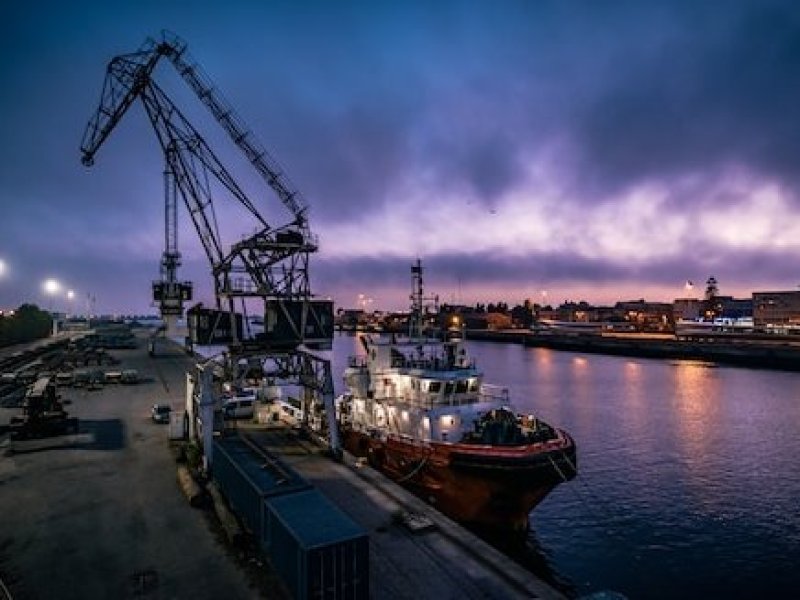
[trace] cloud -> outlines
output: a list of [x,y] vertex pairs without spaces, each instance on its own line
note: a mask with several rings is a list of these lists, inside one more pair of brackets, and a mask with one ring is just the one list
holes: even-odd
[[[797,184],[794,160],[800,150],[800,124],[792,109],[800,100],[800,90],[795,76],[800,60],[800,15],[791,2],[727,3],[724,11],[713,5],[700,3],[693,7],[679,2],[673,3],[664,23],[642,28],[640,38],[616,47],[618,70],[575,109],[575,124],[570,129],[572,151],[577,155],[575,177],[594,195],[610,199],[628,186],[650,180],[668,181],[691,175],[699,177],[741,164],[763,176]],[[695,199],[687,199],[683,206],[689,206]]]
[[[207,11],[188,11],[180,4],[126,6],[123,19],[99,4],[84,2],[85,10],[54,5],[43,22],[38,12],[16,5],[3,13],[0,71],[10,90],[0,98],[0,204],[0,254],[34,274],[63,259],[70,276],[109,285],[113,271],[125,271],[128,294],[119,293],[120,304],[140,306],[141,281],[150,280],[162,247],[163,157],[141,108],[132,108],[88,172],[79,163],[77,150],[83,126],[97,102],[105,64],[114,53],[133,51],[153,29],[154,15],[186,39],[194,55],[311,204],[311,228],[321,236],[322,250],[311,265],[324,288],[346,294],[363,285],[393,286],[404,299],[408,263],[418,255],[446,280],[492,291],[560,282],[595,290],[621,284],[666,293],[671,281],[702,280],[710,274],[740,286],[795,282],[790,268],[798,245],[796,157],[800,155],[799,85],[795,76],[800,58],[800,10],[786,1],[699,3],[676,0],[657,4],[636,2],[597,3],[506,2],[497,6],[451,2],[392,5],[355,2],[331,10],[326,2],[210,5]],[[167,64],[156,74],[274,225],[291,218]],[[220,197],[215,203],[227,242],[251,231],[254,224]],[[208,277],[194,231],[183,213],[180,245],[200,280]]]

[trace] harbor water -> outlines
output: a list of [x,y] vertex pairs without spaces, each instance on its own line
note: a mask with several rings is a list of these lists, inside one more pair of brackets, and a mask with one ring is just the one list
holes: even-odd
[[[699,362],[655,360],[580,354],[491,342],[470,342],[470,350],[489,383],[507,385],[517,410],[534,413],[572,433],[578,447],[578,478],[557,488],[531,514],[531,530],[524,553],[514,555],[572,597],[617,594],[630,598],[791,598],[800,596],[800,374],[717,366]],[[362,351],[356,336],[337,335],[333,352],[336,390],[341,391],[341,375],[348,356]]]

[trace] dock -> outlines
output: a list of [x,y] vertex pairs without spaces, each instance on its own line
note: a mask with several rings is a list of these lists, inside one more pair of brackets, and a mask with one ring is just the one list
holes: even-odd
[[543,348],[563,351],[644,358],[697,360],[743,367],[796,371],[800,371],[800,340],[790,341],[776,337],[753,339],[732,335],[709,335],[687,339],[677,339],[674,335],[639,333],[553,333],[539,334],[523,329],[507,330],[467,330],[467,339],[482,341],[521,344],[528,347]]
[[346,453],[343,463],[335,463],[326,457],[319,446],[300,438],[295,431],[285,428],[249,433],[250,438],[268,453],[279,457],[311,483],[355,521],[370,533],[370,588],[374,597],[403,599],[436,598],[542,598],[555,599],[565,597],[482,540],[401,487]]
[[[140,374],[138,384],[107,383],[95,388],[64,388],[61,395],[72,402],[66,408],[80,420],[78,434],[13,443],[0,430],[0,577],[13,597],[64,598],[109,597],[290,597],[265,560],[242,559],[239,550],[228,543],[212,511],[192,508],[177,484],[175,454],[167,438],[167,428],[150,420],[150,406],[165,401],[178,411],[183,406],[185,373],[195,360],[176,344],[164,344],[156,357],[148,357],[145,331],[138,333],[136,348],[111,350],[115,370],[134,369]],[[289,427],[265,429],[242,423],[239,433],[248,435],[263,451],[281,458],[369,534],[369,595],[373,598],[563,598],[562,594],[418,498],[349,456],[341,464],[328,458],[320,445],[300,437]],[[0,408],[0,425],[5,425],[14,412],[14,407]]]

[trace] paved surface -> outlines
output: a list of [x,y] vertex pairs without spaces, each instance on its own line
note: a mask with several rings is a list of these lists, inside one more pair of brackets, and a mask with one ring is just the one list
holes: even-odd
[[[15,598],[196,598],[285,598],[285,590],[270,586],[269,577],[253,576],[266,568],[239,568],[203,512],[191,508],[177,486],[175,463],[167,441],[167,427],[151,423],[149,409],[153,403],[168,402],[181,409],[189,358],[175,346],[161,344],[159,358],[148,358],[144,339],[137,350],[112,351],[123,363],[114,369],[135,368],[146,381],[135,386],[107,385],[98,392],[68,388],[62,394],[73,402],[66,408],[81,421],[78,435],[10,443],[0,439],[0,576]],[[336,464],[320,455],[317,446],[281,436],[272,440],[274,449],[370,533],[370,597],[415,600],[423,598],[563,598],[560,594],[471,534],[369,468],[356,468],[352,463]],[[416,532],[398,519],[402,513],[415,515],[430,526]],[[5,423],[17,411],[0,409],[0,423]]]
[[[74,402],[66,409],[81,420],[79,435],[13,443],[13,454],[7,440],[0,439],[0,576],[15,598],[95,599],[99,598],[251,598],[259,595],[245,572],[238,567],[217,538],[203,512],[191,508],[177,486],[174,459],[167,443],[167,427],[150,422],[149,408],[154,402],[169,401],[177,408],[182,407],[186,356],[178,351],[151,360],[147,355],[143,339],[138,350],[111,351],[123,361],[119,368],[135,368],[146,381],[135,386],[109,385],[96,392],[66,388],[62,395]],[[0,423],[5,424],[16,411],[0,409]]]
[[[308,442],[299,440],[287,430],[275,429],[264,433],[251,428],[247,434],[255,442],[270,453],[281,457],[367,531],[370,536],[370,589],[372,597],[400,600],[418,600],[424,598],[483,599],[540,598],[552,600],[563,600],[564,596],[496,550],[425,503],[367,466],[362,466],[347,455],[343,464],[338,464],[321,455],[319,448]],[[399,519],[399,515],[412,515],[413,519]]]

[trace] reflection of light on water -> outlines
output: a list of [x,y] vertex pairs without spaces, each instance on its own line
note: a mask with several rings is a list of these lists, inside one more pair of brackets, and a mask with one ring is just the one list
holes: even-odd
[[[583,356],[573,356],[569,366],[569,372],[563,375],[568,375],[566,381],[571,382],[571,394],[575,401],[573,406],[577,409],[575,417],[582,426],[591,429],[596,421],[598,405],[594,391],[591,363]],[[555,415],[559,421],[564,421],[564,416],[560,412]]]
[[589,382],[591,381],[591,371],[589,362],[585,357],[579,356],[574,356],[572,362],[572,373],[576,383],[577,389],[577,395],[582,398],[587,396]]
[[622,427],[631,432],[642,432],[647,429],[647,424],[651,416],[647,405],[645,392],[645,382],[641,366],[637,361],[627,359],[621,373],[624,384],[624,391],[623,400],[625,407],[625,416],[621,417]]
[[642,373],[639,364],[633,361],[626,362],[623,374],[626,390],[626,397],[636,400],[638,402],[641,398]]
[[553,373],[553,356],[552,352],[545,349],[537,349],[535,362],[531,363],[534,372],[540,377],[549,378]]
[[716,475],[713,448],[718,433],[720,400],[719,395],[719,382],[714,371],[701,364],[691,363],[676,363],[675,375],[674,421],[681,455],[685,466],[693,476],[691,480],[699,485],[692,486],[697,494],[702,497],[708,492],[704,483]]

